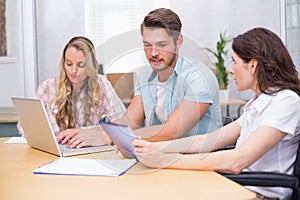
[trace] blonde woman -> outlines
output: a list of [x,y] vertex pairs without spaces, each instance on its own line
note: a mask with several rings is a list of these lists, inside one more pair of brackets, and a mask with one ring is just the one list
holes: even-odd
[[[110,83],[104,76],[97,74],[99,65],[97,61],[93,43],[87,38],[80,36],[71,39],[66,45],[63,51],[60,63],[60,72],[59,77],[52,78],[45,81],[40,84],[34,97],[43,100],[47,112],[53,129],[56,135],[58,141],[71,147],[75,147],[79,148],[88,145],[100,145],[110,143],[110,141],[106,136],[98,125],[98,122],[105,114],[110,121],[114,121],[124,115],[125,107],[115,92]],[[19,132],[23,135],[23,132],[20,124],[18,124]]]

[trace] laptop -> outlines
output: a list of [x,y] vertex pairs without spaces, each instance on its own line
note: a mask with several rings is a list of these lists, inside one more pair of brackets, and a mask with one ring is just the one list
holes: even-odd
[[59,144],[57,141],[51,125],[42,100],[35,99],[21,98],[12,97],[12,101],[17,114],[18,119],[21,124],[27,141],[29,146],[34,148],[40,150],[62,157],[84,154],[97,153],[95,152],[110,151],[115,149],[112,145],[106,145],[94,147],[74,148],[67,148],[66,145]]
[[128,159],[136,158],[135,154],[134,153],[134,146],[130,145],[130,144],[136,137],[136,136],[130,127],[127,125],[113,123],[101,121],[99,121],[100,126],[103,128],[115,145],[116,145],[118,149],[125,158],[130,158]]

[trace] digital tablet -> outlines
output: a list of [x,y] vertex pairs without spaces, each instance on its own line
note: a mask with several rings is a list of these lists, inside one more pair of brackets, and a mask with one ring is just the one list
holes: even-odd
[[121,153],[125,158],[136,158],[135,154],[134,153],[134,146],[130,145],[130,144],[136,137],[136,136],[130,127],[127,125],[113,123],[101,121],[99,121],[99,124],[104,130],[108,135],[113,142]]

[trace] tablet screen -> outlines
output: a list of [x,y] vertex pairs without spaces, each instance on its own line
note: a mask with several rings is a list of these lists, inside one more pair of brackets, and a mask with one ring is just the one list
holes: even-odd
[[130,144],[136,137],[134,133],[131,128],[127,125],[111,123],[106,122],[102,121],[99,121],[100,126],[102,127],[117,147],[124,157],[129,158],[135,158],[134,151],[133,153],[134,148],[135,147],[130,145]]

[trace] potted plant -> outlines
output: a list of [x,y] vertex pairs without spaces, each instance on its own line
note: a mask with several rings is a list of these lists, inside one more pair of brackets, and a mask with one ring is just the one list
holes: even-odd
[[226,45],[232,40],[226,38],[226,32],[220,34],[218,42],[217,40],[216,51],[214,51],[208,48],[205,48],[205,51],[206,50],[213,54],[216,60],[214,64],[216,67],[214,70],[216,76],[219,84],[220,96],[220,100],[221,102],[225,102],[228,101],[229,95],[229,90],[227,90],[228,82],[228,73],[225,64],[225,60],[227,56],[227,50],[225,49]]

